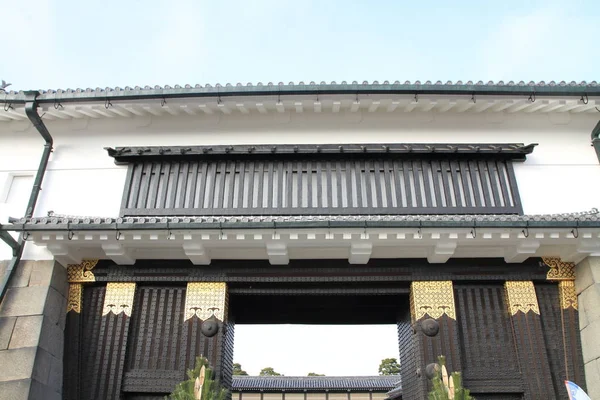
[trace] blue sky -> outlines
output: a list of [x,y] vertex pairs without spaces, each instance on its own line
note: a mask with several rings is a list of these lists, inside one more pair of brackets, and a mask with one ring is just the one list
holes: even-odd
[[[42,89],[219,83],[341,81],[471,80],[498,81],[599,80],[600,3],[592,1],[410,1],[310,1],[258,0],[234,1],[162,1],[0,0],[1,32],[0,78],[13,83],[12,89]],[[345,328],[309,327],[240,327],[236,328],[236,359],[251,373],[257,373],[261,367],[270,366],[287,375],[306,374],[309,370],[330,374],[375,374],[381,358],[399,356],[394,326]],[[368,352],[354,352],[355,337],[372,336],[377,347]]]
[[35,0],[24,2],[0,0],[3,32],[0,78],[13,82],[13,89],[32,89],[210,83],[315,81],[412,80],[526,80],[596,80],[600,4],[592,1],[456,1],[452,2],[360,1],[285,1],[281,0],[225,1],[56,1]]

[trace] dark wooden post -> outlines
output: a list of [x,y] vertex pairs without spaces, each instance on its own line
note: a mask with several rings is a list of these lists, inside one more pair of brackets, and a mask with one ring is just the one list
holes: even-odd
[[533,282],[529,281],[507,281],[505,285],[506,301],[511,318],[511,323],[517,351],[517,355],[520,371],[523,377],[525,399],[540,400],[556,399],[555,390],[550,372],[551,370],[548,358],[536,292]]
[[[216,375],[224,386],[230,389],[232,380],[234,323],[229,318],[227,286],[225,282],[189,282],[186,290],[184,334],[187,338],[188,345],[187,350],[186,368],[193,368],[196,356],[202,355],[207,358]],[[214,321],[218,328],[217,333],[213,336],[206,336],[202,331],[202,326],[206,327],[206,321]]]
[[[461,370],[461,361],[456,318],[453,283],[449,281],[416,281],[411,283],[410,300],[410,326],[407,318],[399,322],[399,334],[401,342],[401,369],[403,388],[403,397],[414,399],[425,399],[428,391],[428,381],[425,375],[426,366],[431,363],[436,363],[440,355],[445,356],[448,370],[452,372]],[[430,319],[435,320],[439,325],[439,332],[433,336],[427,336],[423,322]]]

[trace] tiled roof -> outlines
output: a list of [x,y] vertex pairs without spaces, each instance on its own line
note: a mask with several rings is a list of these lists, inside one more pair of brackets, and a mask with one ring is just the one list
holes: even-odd
[[265,391],[296,390],[300,391],[307,390],[364,390],[389,391],[395,388],[400,378],[400,376],[329,376],[311,377],[277,376],[233,376],[232,391]]
[[[387,81],[382,81],[324,82],[284,82],[220,84],[170,85],[110,87],[102,88],[52,89],[40,90],[39,100],[91,97],[101,98],[117,96],[118,97],[154,95],[177,95],[181,97],[193,94],[200,94],[209,96],[226,95],[233,93],[241,95],[250,95],[260,93],[294,93],[299,94],[305,92],[339,93],[348,92],[400,92],[423,91],[456,93],[461,91],[468,92],[495,92],[508,94],[512,92],[535,92],[551,94],[572,91],[586,93],[586,89],[591,92],[597,92],[600,88],[599,84],[595,81],[588,82],[544,81],[535,82],[493,81],[467,81],[445,82],[439,81]],[[24,91],[11,91],[6,92],[9,101],[17,100],[24,95]]]
[[318,215],[298,216],[294,215],[282,216],[196,216],[189,217],[173,216],[164,217],[145,216],[110,218],[100,217],[56,215],[51,212],[49,216],[24,219],[11,219],[10,222],[15,225],[20,225],[29,230],[77,229],[82,230],[88,228],[92,230],[111,229],[177,229],[254,228],[309,226],[314,228],[325,227],[376,227],[380,226],[399,227],[505,227],[600,227],[600,215],[596,209],[587,212],[538,215]]

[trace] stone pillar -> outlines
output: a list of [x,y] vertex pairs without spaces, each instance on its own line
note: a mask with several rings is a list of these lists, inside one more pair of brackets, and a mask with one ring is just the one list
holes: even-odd
[[576,279],[575,284],[578,301],[579,315],[579,323],[581,335],[582,349],[588,393],[591,399],[595,399],[600,398],[600,257],[588,257],[576,266]]
[[[62,399],[62,382],[65,315],[67,288],[67,274],[65,268],[53,260],[43,261],[31,261],[25,260],[20,262],[14,275],[9,284],[9,288],[0,307],[0,399],[18,400],[23,399]],[[0,274],[4,273],[7,262],[0,262]]]

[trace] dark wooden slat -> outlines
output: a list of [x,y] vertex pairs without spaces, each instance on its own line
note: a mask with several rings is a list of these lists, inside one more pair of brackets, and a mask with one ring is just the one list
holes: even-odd
[[148,190],[150,174],[149,170],[151,167],[151,163],[145,162],[147,163],[143,163],[143,167],[138,194],[138,197],[136,207],[139,208],[146,208],[147,188]]
[[383,164],[384,178],[384,183],[383,187],[384,195],[386,199],[387,207],[393,207],[392,193],[391,182],[390,168],[391,168],[389,160],[384,160]]
[[505,163],[501,161],[497,161],[496,164],[501,192],[504,200],[504,208],[512,208],[512,200],[508,190],[509,184],[507,181],[507,176],[503,173],[506,171]]
[[397,205],[399,209],[405,208],[404,203],[404,195],[405,187],[401,183],[400,177],[402,172],[399,168],[400,163],[397,159],[392,161],[394,179],[395,185],[395,194],[397,198]]
[[341,164],[339,160],[335,162],[336,184],[336,192],[337,204],[337,208],[342,208],[343,206],[342,180]]
[[297,207],[299,208],[303,208],[303,201],[302,203],[303,197],[303,163],[302,161],[298,161],[296,165],[297,175]]
[[269,162],[268,165],[268,173],[267,182],[268,186],[267,191],[267,203],[266,207],[269,209],[273,209],[273,202],[275,194],[275,190],[274,169],[274,162]]
[[449,175],[452,173],[449,171],[449,167],[448,162],[442,161],[441,160],[440,165],[441,174],[446,202],[446,207],[450,208],[455,206],[452,201],[452,196],[449,181]]
[[263,186],[264,188],[264,163],[265,162],[262,161],[258,162],[258,174],[257,195],[257,208],[259,209],[263,209],[264,207],[263,201],[264,199]]
[[327,205],[328,209],[333,207],[332,196],[332,191],[333,181],[332,176],[331,161],[327,161],[326,164],[326,183],[327,201]]
[[350,161],[346,161],[345,164],[346,189],[346,193],[347,203],[346,207],[352,207],[354,206],[353,201],[353,194],[352,173],[351,169],[352,163],[351,165]]
[[187,183],[189,176],[189,162],[181,162],[183,167],[180,172],[181,176],[178,185],[178,193],[176,197],[176,203],[177,203],[175,207],[185,207],[185,200],[187,189]]
[[171,162],[163,162],[162,173],[159,184],[159,193],[156,208],[166,208],[167,194],[168,187],[170,178],[171,168]]
[[189,193],[187,193],[187,201],[184,203],[186,208],[196,208],[196,191],[198,182],[199,162],[195,161],[190,163],[192,164],[191,176],[189,177],[190,181],[190,186]]
[[374,184],[375,190],[375,194],[377,203],[377,207],[383,207],[383,201],[382,203],[383,196],[382,196],[381,173],[381,165],[380,160],[373,160],[372,163],[373,163],[375,186]]
[[433,200],[431,190],[431,181],[430,177],[431,167],[430,163],[425,160],[421,160],[421,167],[423,176],[423,180],[424,188],[425,198],[423,206],[428,207],[433,207]]
[[498,186],[497,176],[496,165],[494,161],[487,161],[487,165],[491,184],[493,197],[494,197],[495,207],[501,207],[500,190]]
[[472,184],[473,192],[475,200],[474,207],[479,207],[483,206],[481,199],[481,194],[479,184],[477,179],[478,175],[478,169],[476,161],[468,161],[468,166]]
[[[236,174],[235,173],[237,165],[237,161],[230,161],[228,169],[229,180],[227,196],[226,200],[228,209],[233,209],[233,202],[235,194],[235,178]],[[227,175],[225,181],[227,184]]]
[[441,174],[441,166],[438,160],[432,160],[430,163],[432,171],[433,186],[436,203],[436,208],[443,209],[443,201],[441,191],[441,186],[443,185],[443,181],[440,176]]
[[412,208],[410,207],[414,207],[414,205],[412,195],[410,175],[409,169],[409,165],[410,165],[408,161],[403,161],[402,164],[402,169],[404,180],[404,185],[407,203],[407,207]]
[[293,173],[293,162],[291,161],[286,161],[286,169],[287,173],[286,178],[286,201],[285,208],[289,210],[292,209],[293,205],[292,200],[292,195]]
[[277,164],[277,178],[278,182],[277,189],[277,209],[282,210],[283,208],[283,202],[284,192],[283,188],[284,176],[284,162],[282,161],[278,161]]
[[209,164],[205,162],[206,163],[202,163],[201,171],[199,174],[199,181],[200,187],[199,192],[198,209],[200,209],[205,208],[206,204],[205,203],[205,197],[207,182],[208,170]]
[[243,200],[245,189],[245,185],[244,187],[245,182],[246,170],[246,161],[241,159],[238,163],[239,176],[238,181],[237,204],[237,208],[241,210],[243,209]]
[[317,160],[317,201],[314,205],[315,208],[324,208],[323,196],[322,185],[322,171],[323,161],[319,160],[318,162]]
[[414,178],[415,195],[416,199],[416,203],[417,207],[424,207],[424,203],[422,197],[423,197],[421,191],[421,184],[418,167],[418,163],[414,160],[412,163],[412,174]]
[[165,208],[175,208],[176,206],[175,202],[176,198],[177,190],[180,174],[180,163],[174,163],[173,169],[173,173],[170,180],[171,191],[168,195],[168,202]]
[[150,209],[158,208],[157,207],[158,193],[158,189],[161,178],[162,166],[162,162],[152,162],[153,166],[152,171],[153,174],[150,183],[148,198],[146,203],[146,207]]
[[456,204],[456,207],[463,207],[464,200],[461,195],[460,187],[462,183],[461,182],[458,177],[458,172],[457,174],[458,167],[456,161],[450,161],[449,165],[450,165],[451,174]]
[[307,203],[306,207],[313,207],[313,173],[314,171],[313,166],[313,162],[309,160],[306,164],[307,176]]
[[215,208],[216,204],[214,204],[214,191],[216,184],[218,161],[213,161],[215,162],[210,162],[209,170],[207,171],[207,175],[205,179],[206,181],[206,190],[205,197],[208,198],[204,208],[209,210]]
[[478,164],[478,170],[481,182],[482,189],[484,197],[485,205],[486,208],[493,208],[492,200],[492,196],[490,192],[490,187],[488,186],[490,183],[490,179],[488,175],[487,169],[487,165],[485,161],[480,161],[476,164]]
[[371,172],[371,168],[368,160],[363,160],[361,163],[364,167],[365,186],[366,194],[366,203],[362,205],[364,208],[369,209],[373,208],[373,203],[372,190]]
[[462,186],[465,199],[465,206],[469,207],[473,207],[473,201],[471,197],[472,195],[472,190],[469,184],[469,179],[468,168],[465,161],[461,161],[457,163],[459,168],[461,178]]
[[227,165],[232,161],[223,161],[219,162],[218,166],[219,176],[218,174],[219,179],[219,183],[217,187],[217,191],[215,201],[215,206],[219,208],[224,208],[226,203],[224,197],[224,188],[226,180]]
[[523,211],[521,202],[517,183],[514,171],[513,163],[508,162],[506,165],[507,167],[507,171],[509,179],[512,196],[514,205],[513,210],[519,214],[523,214]]
[[248,192],[248,204],[247,208],[251,210],[254,206],[253,207],[254,185],[254,180],[255,164],[253,161],[248,163],[248,189],[247,194]]
[[144,166],[143,162],[135,165],[133,174],[133,178],[131,183],[131,187],[132,195],[129,197],[128,208],[138,208],[138,200],[140,193],[140,188]]

